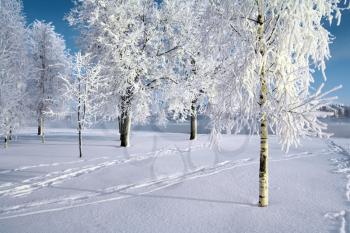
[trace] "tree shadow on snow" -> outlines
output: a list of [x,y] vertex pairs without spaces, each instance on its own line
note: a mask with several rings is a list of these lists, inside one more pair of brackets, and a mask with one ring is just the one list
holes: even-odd
[[168,195],[146,194],[138,194],[120,191],[110,192],[104,192],[100,190],[84,189],[83,188],[55,186],[51,186],[51,188],[66,190],[70,190],[84,192],[96,193],[100,195],[97,196],[102,196],[106,195],[117,194],[125,196],[133,197],[138,198],[154,198],[163,199],[178,200],[196,202],[203,202],[217,204],[225,204],[241,206],[246,207],[257,207],[257,204],[251,203],[247,203],[234,201],[224,200],[209,199],[205,198],[195,197],[174,196]]
[[210,199],[195,197],[173,196],[167,195],[145,194],[137,194],[125,192],[118,192],[119,194],[133,197],[152,198],[169,199],[176,200],[193,201],[200,202],[204,202],[218,204],[226,204],[242,206],[247,207],[257,207],[257,205],[256,204],[240,202],[224,200],[220,200]]

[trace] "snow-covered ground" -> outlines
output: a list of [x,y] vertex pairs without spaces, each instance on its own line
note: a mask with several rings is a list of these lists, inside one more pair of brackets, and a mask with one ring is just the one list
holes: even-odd
[[34,133],[36,129],[27,129],[6,149],[0,148],[0,232],[50,233],[55,232],[114,232],[171,233],[234,232],[244,233],[259,232],[303,232],[307,233],[326,232],[350,232],[350,139],[341,138],[305,140],[304,145],[285,154],[281,150],[275,137],[270,138],[270,205],[266,208],[257,208],[258,190],[258,140],[257,136],[233,135],[223,135],[220,152],[208,147],[208,135],[200,135],[197,141],[189,143],[187,134],[175,133],[133,132],[131,148],[119,148],[118,134],[113,130],[88,130],[85,136],[84,155],[83,159],[79,159],[75,131],[68,129],[50,129],[47,133],[47,143],[43,145]]

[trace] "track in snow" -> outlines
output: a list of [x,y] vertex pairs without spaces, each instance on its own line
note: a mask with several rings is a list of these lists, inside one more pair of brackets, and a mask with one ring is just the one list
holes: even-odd
[[[87,192],[81,194],[34,202],[27,203],[19,205],[6,207],[0,211],[0,220],[9,219],[13,218],[59,211],[80,207],[104,203],[146,194],[178,184],[186,181],[208,176],[239,167],[255,165],[260,162],[256,159],[247,158],[235,161],[227,161],[219,163],[214,166],[200,167],[182,174],[175,174],[145,181],[138,183],[113,186],[104,189]],[[322,153],[317,154],[306,152],[296,154],[292,154],[283,159],[272,159],[271,162],[282,162],[295,159],[306,158],[317,156]],[[247,206],[251,206],[255,204],[253,203],[245,205]],[[107,196],[113,196],[108,198]]]
[[[161,149],[156,151],[140,154],[128,154],[126,159],[119,159],[107,161],[101,163],[79,167],[71,168],[63,170],[51,172],[44,175],[39,176],[27,179],[21,181],[19,185],[16,185],[12,183],[7,183],[0,185],[0,197],[5,196],[17,197],[27,195],[37,190],[54,185],[60,184],[73,178],[88,174],[101,169],[106,168],[113,166],[121,165],[134,162],[138,162],[154,158],[158,158],[166,155],[173,154],[180,150],[177,148],[170,148],[168,149]],[[204,145],[193,146],[182,151],[182,152],[187,150],[194,151],[206,147],[206,144],[202,144]],[[26,168],[30,167],[34,168],[43,167],[43,165],[37,165],[35,166],[27,166],[11,170],[7,170],[6,169],[7,173],[14,172],[17,170]],[[47,166],[56,166],[66,164],[76,164],[76,161],[72,161],[70,162],[62,163],[44,164]]]
[[[347,180],[346,187],[346,194],[347,202],[350,202],[350,152],[341,146],[337,144],[333,141],[329,139],[330,140],[326,140],[326,144],[327,144],[331,153],[344,155],[343,156],[342,158],[337,158],[331,159],[331,161],[336,168],[333,172],[346,175]],[[350,231],[350,209],[345,209],[338,212],[325,214],[325,217],[334,221],[337,226],[338,224],[338,227],[339,233],[349,233]]]

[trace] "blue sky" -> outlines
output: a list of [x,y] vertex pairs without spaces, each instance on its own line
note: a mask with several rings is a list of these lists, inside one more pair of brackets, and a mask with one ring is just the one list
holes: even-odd
[[51,22],[55,26],[56,32],[62,35],[66,41],[68,48],[74,51],[76,50],[74,39],[77,33],[74,32],[74,31],[63,18],[65,14],[69,12],[74,5],[71,0],[22,0],[24,8],[24,13],[26,17],[28,24],[32,23],[35,19],[41,20],[45,20],[47,22]]
[[[332,57],[329,62],[328,60],[326,73],[328,78],[326,84],[327,89],[343,84],[343,88],[335,93],[339,98],[339,102],[350,105],[350,10],[343,13],[341,25],[337,27],[334,23],[331,27],[327,26],[336,38],[334,42],[331,46],[331,51]],[[73,5],[72,0],[23,0],[24,10],[28,23],[32,23],[35,19],[44,20],[47,22],[52,22],[55,27],[57,32],[63,35],[67,43],[67,47],[73,51],[76,50],[74,39],[77,33],[73,29],[69,27],[67,22],[63,20],[64,15],[66,14]],[[317,80],[317,86],[322,80],[321,75],[317,72],[316,76]]]
[[334,43],[330,45],[331,51],[331,59],[327,63],[327,71],[326,69],[327,78],[326,87],[329,88],[342,84],[344,87],[335,94],[339,97],[339,102],[344,103],[350,106],[350,10],[343,12],[341,24],[337,27],[335,23],[331,27],[327,26],[335,37]]

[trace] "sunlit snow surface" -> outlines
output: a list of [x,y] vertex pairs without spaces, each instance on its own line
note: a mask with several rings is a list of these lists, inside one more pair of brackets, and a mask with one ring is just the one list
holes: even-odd
[[132,146],[126,149],[120,148],[116,130],[88,130],[85,135],[84,157],[79,160],[76,134],[73,129],[50,129],[46,134],[46,143],[42,145],[34,130],[29,128],[18,135],[17,139],[11,143],[8,149],[0,148],[0,232],[26,232],[30,233],[51,232],[147,232],[151,233],[182,232],[307,232],[350,232],[350,140],[346,138],[304,140],[304,145],[285,154],[280,149],[277,138],[270,137],[270,206],[266,208],[257,208],[258,190],[258,137],[241,135],[223,135],[219,149],[209,149],[208,135],[200,135],[198,141],[190,142],[187,134],[158,132],[134,132],[131,139]]

